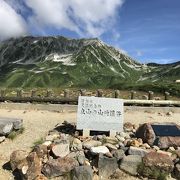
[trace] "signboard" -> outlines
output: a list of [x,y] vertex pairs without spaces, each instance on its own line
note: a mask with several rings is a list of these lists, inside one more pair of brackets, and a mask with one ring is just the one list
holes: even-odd
[[79,130],[85,129],[101,131],[110,131],[115,130],[113,131],[119,132],[123,131],[123,114],[124,116],[123,107],[123,100],[121,99],[109,98],[97,97],[79,96],[78,103],[77,124],[77,129],[81,129]]

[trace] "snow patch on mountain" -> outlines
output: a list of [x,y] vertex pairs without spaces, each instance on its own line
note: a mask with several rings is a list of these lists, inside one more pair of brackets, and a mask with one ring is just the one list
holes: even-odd
[[72,66],[76,65],[76,64],[72,62],[72,54],[61,54],[53,53],[49,55],[45,58],[45,61],[49,61],[52,60],[54,62],[61,62],[65,65]]

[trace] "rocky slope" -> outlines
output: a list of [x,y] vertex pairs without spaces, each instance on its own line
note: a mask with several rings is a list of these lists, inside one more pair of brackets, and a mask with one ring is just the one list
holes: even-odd
[[158,66],[154,64],[146,65],[138,63],[131,58],[120,51],[108,45],[97,39],[69,39],[61,36],[51,37],[32,37],[28,36],[14,39],[10,39],[0,43],[0,86],[11,87],[87,87],[113,88],[121,86],[122,84],[133,85],[156,82],[172,82],[177,79],[180,79],[180,63],[172,64],[166,66],[162,65]]

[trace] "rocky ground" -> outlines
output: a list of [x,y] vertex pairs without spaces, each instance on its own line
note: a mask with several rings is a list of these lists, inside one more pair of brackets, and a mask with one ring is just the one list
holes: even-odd
[[[9,160],[11,153],[16,150],[21,150],[30,151],[34,143],[47,136],[48,132],[52,129],[59,123],[61,124],[63,121],[67,121],[71,123],[76,121],[76,113],[63,113],[43,111],[33,111],[13,110],[9,110],[1,109],[0,112],[1,116],[6,117],[10,117],[23,118],[24,122],[25,131],[20,135],[13,140],[14,141],[7,139],[0,144],[0,179],[14,179],[12,172],[7,170],[9,168],[6,164]],[[139,112],[135,112],[127,111],[125,114],[125,122],[130,122],[136,125],[147,122],[169,122],[180,123],[178,120],[179,116],[179,113],[173,113],[171,112],[165,113],[149,111]],[[120,171],[122,179],[137,179],[134,177],[126,174]]]

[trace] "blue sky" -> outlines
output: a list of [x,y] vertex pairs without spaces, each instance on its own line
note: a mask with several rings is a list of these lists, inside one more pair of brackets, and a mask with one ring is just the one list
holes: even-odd
[[145,63],[149,62],[166,63],[175,62],[180,60],[180,0],[90,0],[27,0],[0,0],[0,27],[0,41],[12,37],[16,37],[24,35],[46,36],[51,35],[61,35],[73,38],[83,38],[98,37],[106,43],[116,47],[124,51],[129,55],[139,61]]

